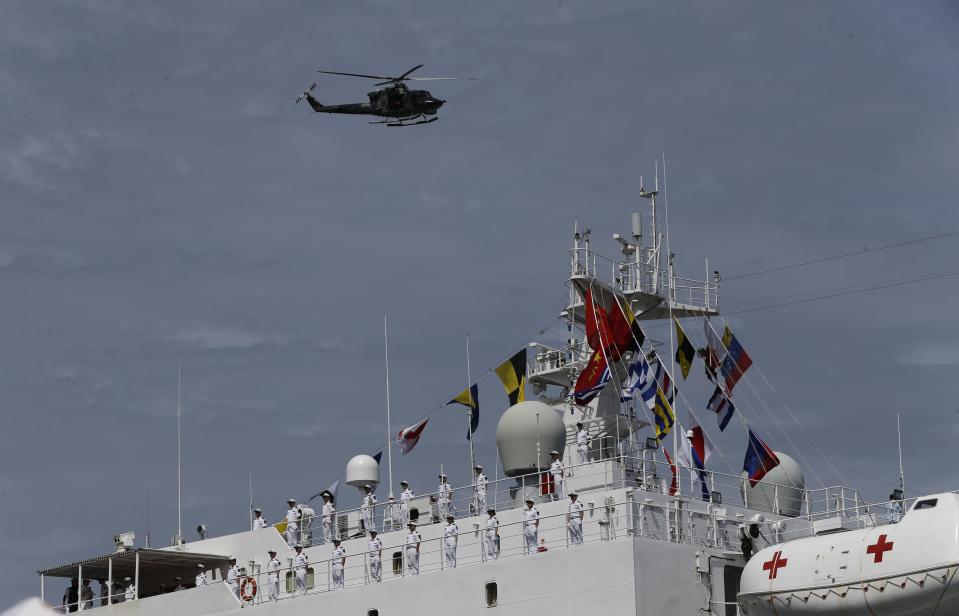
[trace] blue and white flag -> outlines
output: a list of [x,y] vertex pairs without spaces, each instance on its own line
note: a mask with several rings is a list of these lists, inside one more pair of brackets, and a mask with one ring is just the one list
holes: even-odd
[[654,409],[657,382],[655,378],[651,367],[642,353],[636,353],[634,358],[627,370],[627,375],[623,387],[622,400],[632,400],[638,392],[650,410]]
[[712,395],[707,404],[707,410],[717,413],[720,431],[724,431],[733,415],[735,411],[735,407],[732,401],[724,392],[721,387],[717,385]]

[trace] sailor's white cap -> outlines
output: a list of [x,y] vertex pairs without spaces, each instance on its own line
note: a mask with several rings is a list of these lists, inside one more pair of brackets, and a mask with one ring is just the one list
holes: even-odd
[[438,478],[447,478],[447,475],[444,473],[440,473],[438,476]]
[[560,455],[560,453],[556,450],[552,450],[551,452],[550,450],[550,455]]
[[288,498],[286,502],[289,503],[296,503],[296,500],[292,498]]
[[228,555],[228,560],[233,561],[237,560],[236,559],[236,557],[232,555],[230,555],[229,557]]
[[372,489],[372,488],[371,484],[364,484],[363,488],[368,489]]
[[535,502],[533,498],[528,498],[524,501],[527,503],[533,503]]
[[269,549],[268,552],[268,554],[273,554],[273,555],[277,554],[276,550],[272,549]]
[[578,492],[574,491],[576,490],[572,490],[568,492],[569,497],[578,496]]
[[254,513],[262,513],[262,509],[258,508],[253,509]]
[[293,546],[296,550],[297,548],[302,549],[302,547],[303,547],[301,543],[297,543]]
[[204,565],[202,563],[198,563],[195,568],[202,569],[204,568]]
[[412,521],[408,522],[407,526],[411,526],[415,527],[416,525],[416,523]]
[[483,468],[484,467],[480,464],[476,464],[474,467],[475,470],[482,470]]
[[409,482],[405,480],[401,480],[400,483],[400,485],[409,485]]

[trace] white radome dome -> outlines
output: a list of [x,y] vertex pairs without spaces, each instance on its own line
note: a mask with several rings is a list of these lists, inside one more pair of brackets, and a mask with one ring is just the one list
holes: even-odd
[[801,512],[805,491],[805,483],[802,470],[798,463],[790,456],[780,452],[774,452],[781,463],[769,471],[755,486],[751,486],[745,471],[742,476],[741,491],[743,498],[750,508],[766,511],[792,517],[798,516]]
[[359,488],[367,484],[375,485],[379,482],[379,466],[375,459],[368,455],[362,454],[353,457],[348,463],[346,467],[346,484]]
[[[496,439],[505,474],[512,477],[535,472],[550,467],[550,450],[563,452],[566,440],[566,429],[561,416],[562,412],[539,401],[523,401],[509,408],[502,416],[497,424]],[[537,442],[539,442],[539,463],[537,464]]]

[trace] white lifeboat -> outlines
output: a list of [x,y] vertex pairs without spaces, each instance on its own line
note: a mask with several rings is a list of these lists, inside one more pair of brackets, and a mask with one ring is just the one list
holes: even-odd
[[814,615],[877,616],[942,616],[959,614],[959,494],[946,493],[919,498],[899,523],[797,539],[765,548],[751,558],[743,572],[738,600],[744,612],[750,616]]

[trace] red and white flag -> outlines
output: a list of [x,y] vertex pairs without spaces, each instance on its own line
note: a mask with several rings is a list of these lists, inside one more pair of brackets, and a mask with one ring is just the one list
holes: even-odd
[[421,435],[427,424],[429,416],[414,425],[403,429],[398,434],[398,441],[402,454],[407,454],[415,447],[419,440]]

